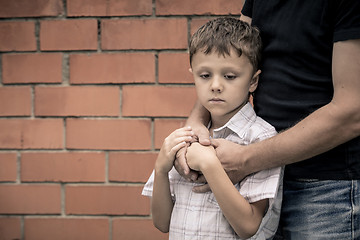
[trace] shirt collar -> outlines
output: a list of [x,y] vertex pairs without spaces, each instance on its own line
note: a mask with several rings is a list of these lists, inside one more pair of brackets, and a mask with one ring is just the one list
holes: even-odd
[[226,124],[219,128],[213,130],[213,138],[224,138],[229,134],[227,130],[230,130],[235,133],[240,137],[243,138],[245,134],[252,124],[255,122],[256,118],[256,114],[253,108],[250,103],[248,103],[242,107]]

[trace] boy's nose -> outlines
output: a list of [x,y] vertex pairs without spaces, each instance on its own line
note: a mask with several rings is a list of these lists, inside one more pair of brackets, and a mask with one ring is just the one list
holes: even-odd
[[212,80],[211,85],[211,91],[214,92],[220,92],[218,93],[222,92],[223,88],[221,82],[221,81],[218,77],[214,77]]

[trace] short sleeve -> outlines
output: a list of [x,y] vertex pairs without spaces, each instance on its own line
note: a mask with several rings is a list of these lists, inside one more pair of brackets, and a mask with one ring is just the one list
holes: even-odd
[[246,0],[243,6],[241,13],[245,16],[252,18],[253,1],[254,0]]
[[250,175],[243,180],[240,184],[240,188],[239,192],[245,199],[251,203],[254,202],[259,201],[263,199],[272,199],[276,197],[278,190],[279,185],[281,184],[283,173],[283,168],[278,167],[275,168],[264,170]]
[[[174,184],[176,184],[179,180],[181,177],[177,172],[175,168],[173,167],[169,173],[168,175],[169,177],[170,186],[170,190],[173,201],[175,201],[174,188]],[[154,169],[151,175],[146,183],[143,188],[142,193],[143,196],[152,197],[153,192],[154,180]]]
[[154,170],[148,180],[144,186],[143,191],[142,189],[142,194],[143,196],[152,197],[153,188],[154,180]]
[[332,11],[335,13],[334,19],[334,33],[333,40],[334,42],[360,38],[360,0],[343,0],[341,1],[334,1],[337,5],[333,7]]

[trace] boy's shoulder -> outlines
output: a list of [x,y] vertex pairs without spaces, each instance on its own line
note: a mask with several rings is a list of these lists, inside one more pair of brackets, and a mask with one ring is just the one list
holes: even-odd
[[251,125],[249,129],[249,133],[253,136],[253,142],[258,141],[265,140],[263,139],[269,138],[276,135],[278,133],[277,132],[274,126],[273,126],[269,123],[260,117],[256,115],[256,119],[255,120]]

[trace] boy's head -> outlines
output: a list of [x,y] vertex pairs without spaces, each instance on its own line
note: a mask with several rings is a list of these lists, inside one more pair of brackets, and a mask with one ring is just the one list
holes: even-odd
[[232,18],[218,18],[208,22],[196,31],[191,38],[189,43],[190,65],[192,64],[192,58],[195,53],[199,51],[203,51],[206,54],[213,52],[213,51],[224,56],[230,54],[230,50],[233,49],[237,52],[238,56],[245,55],[252,64],[254,73],[258,70],[258,66],[260,58],[261,47],[262,45],[259,31],[256,27],[252,27],[247,23],[238,19]]
[[258,77],[261,71],[257,68],[260,54],[261,42],[258,30],[246,23],[237,19],[231,18],[218,18],[207,23],[198,30],[192,37],[190,43],[190,55],[191,69],[194,79],[199,102],[210,112],[213,125],[219,127],[223,125],[247,103],[249,99],[249,94],[256,90],[258,82]]

